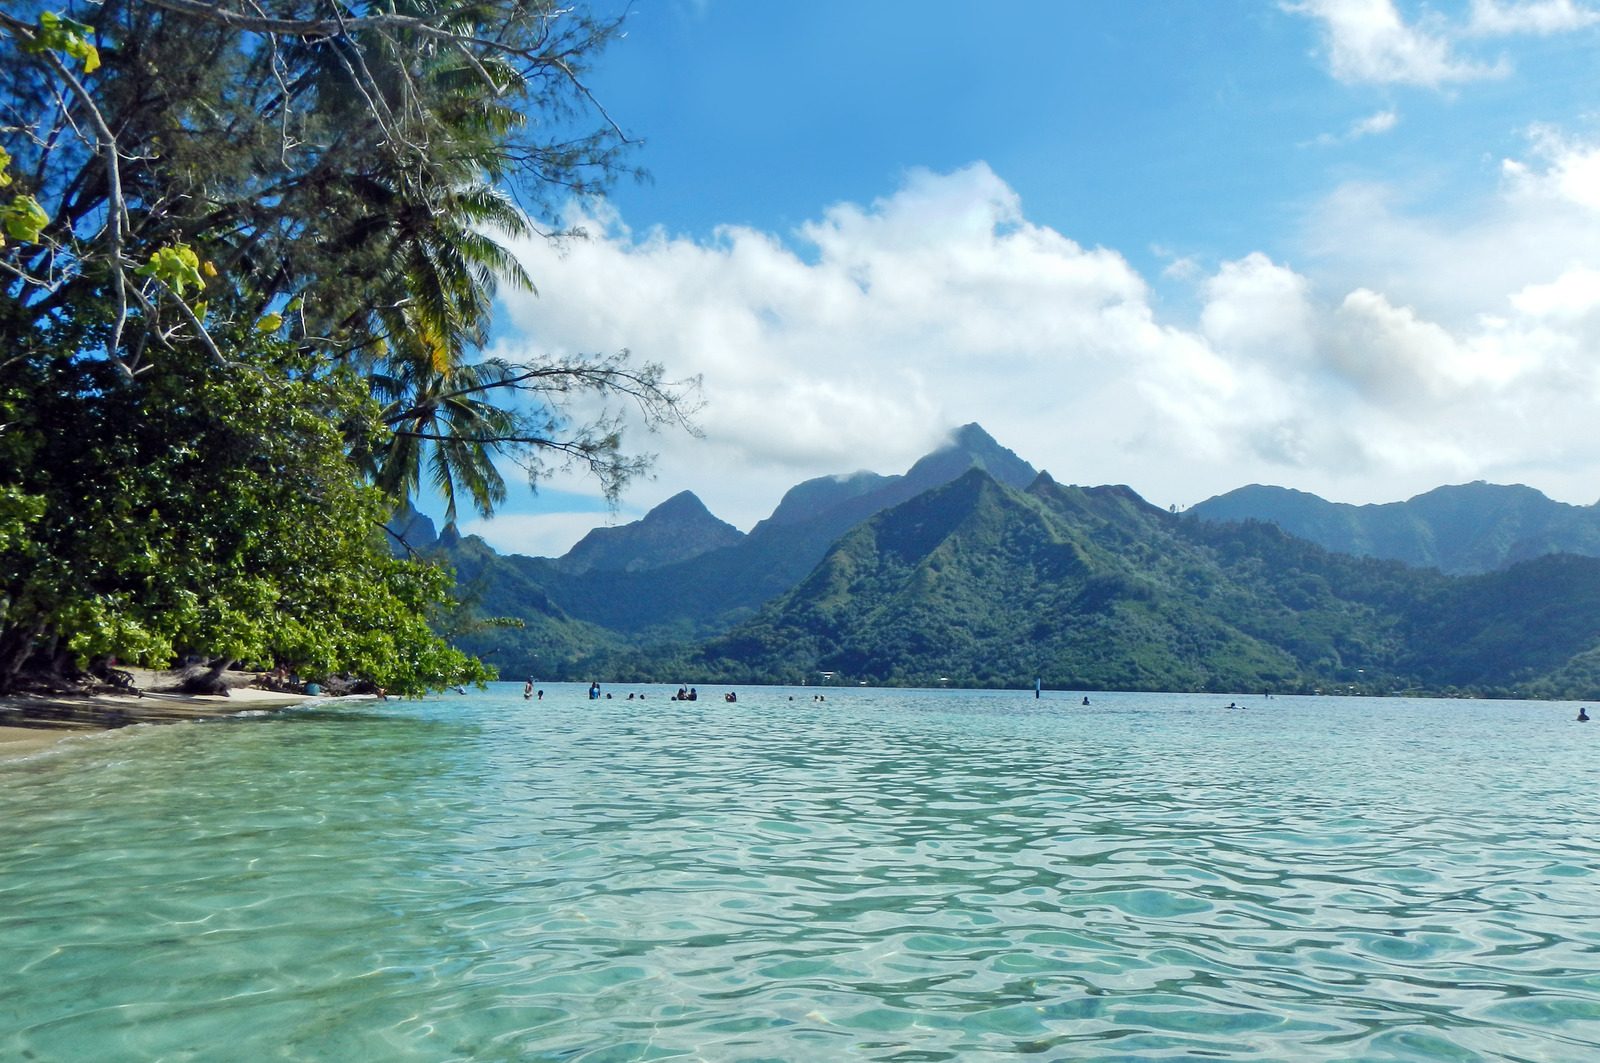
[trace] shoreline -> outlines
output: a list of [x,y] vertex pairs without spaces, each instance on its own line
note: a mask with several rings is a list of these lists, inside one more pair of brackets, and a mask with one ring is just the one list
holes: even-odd
[[30,755],[52,747],[73,736],[96,733],[136,724],[162,724],[224,718],[245,712],[293,706],[321,698],[316,696],[263,690],[242,685],[230,687],[230,696],[152,693],[12,695],[0,698],[0,761]]

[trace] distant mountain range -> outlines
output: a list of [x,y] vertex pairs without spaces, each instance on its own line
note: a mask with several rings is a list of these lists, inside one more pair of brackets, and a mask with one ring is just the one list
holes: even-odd
[[[814,681],[821,672],[872,683],[1029,686],[1036,676],[1055,688],[1241,691],[1420,689],[1590,697],[1600,690],[1600,522],[1591,509],[1558,504],[1529,488],[1471,484],[1386,506],[1345,506],[1284,489],[1251,487],[1209,500],[1179,516],[1150,505],[1128,488],[1062,486],[996,442],[975,424],[898,476],[862,472],[801,482],[747,535],[716,518],[688,491],[672,497],[637,522],[592,533],[560,559],[503,555],[448,528],[427,550],[454,566],[464,596],[479,614],[521,622],[462,626],[458,644],[517,676],[715,682]],[[405,513],[413,546],[432,538],[432,528]]]
[[1210,499],[1188,509],[1189,514],[1211,521],[1259,520],[1274,523],[1287,532],[1339,553],[1389,559],[1459,575],[1496,571],[1519,562],[1558,552],[1600,558],[1600,506],[1576,506],[1554,501],[1532,488],[1520,485],[1493,485],[1481,481],[1463,485],[1441,487],[1403,502],[1359,506],[1328,501],[1311,494],[1286,488],[1251,485]]

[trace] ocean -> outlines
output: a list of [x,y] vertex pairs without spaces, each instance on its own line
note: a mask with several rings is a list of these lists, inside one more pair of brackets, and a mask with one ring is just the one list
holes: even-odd
[[604,685],[612,699],[589,700],[586,684],[544,684],[544,700],[524,701],[520,682],[417,701],[332,701],[246,719],[108,731],[0,765],[0,1060],[751,1061],[786,1060],[1585,1060],[1600,1055],[1600,723],[1576,724],[1577,703],[1284,696],[700,686],[700,701],[671,702],[669,686]]

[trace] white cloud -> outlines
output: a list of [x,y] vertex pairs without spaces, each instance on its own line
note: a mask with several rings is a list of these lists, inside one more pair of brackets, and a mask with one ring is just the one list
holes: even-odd
[[1393,110],[1384,110],[1354,121],[1340,134],[1324,133],[1315,138],[1315,143],[1324,146],[1333,146],[1349,143],[1366,137],[1385,134],[1393,130],[1399,124],[1399,113]]
[[[1600,466],[1600,439],[1588,430],[1600,398],[1600,217],[1578,179],[1598,150],[1542,130],[1533,149],[1470,221],[1432,217],[1380,186],[1349,186],[1332,199],[1307,230],[1307,271],[1253,252],[1194,277],[1198,305],[1193,322],[1161,320],[1146,282],[1125,258],[1030,221],[1015,191],[982,163],[948,174],[911,172],[897,191],[868,205],[838,203],[787,237],[732,227],[702,240],[657,231],[633,233],[616,216],[584,219],[594,236],[560,250],[534,243],[520,250],[541,286],[542,298],[509,297],[508,354],[632,348],[637,356],[705,377],[704,440],[668,434],[629,441],[660,452],[659,479],[628,494],[636,513],[687,487],[721,517],[746,528],[770,512],[785,489],[803,478],[865,469],[900,472],[956,425],[975,420],[1024,457],[1067,482],[1126,482],[1157,503],[1189,503],[1251,481],[1279,482],[1351,501],[1386,501],[1459,479],[1523,479],[1559,497],[1586,499]],[[496,546],[559,554],[596,520],[591,512],[493,524]]]
[[1354,123],[1346,134],[1347,139],[1356,139],[1367,136],[1385,133],[1394,129],[1399,121],[1398,113],[1393,110],[1384,110],[1373,114]]
[[1349,143],[1366,137],[1385,134],[1393,130],[1399,124],[1399,113],[1393,110],[1384,110],[1354,121],[1340,134],[1324,133],[1315,138],[1314,143],[1323,146],[1335,146]]
[[1519,34],[1533,34],[1544,35],[1579,30],[1600,22],[1600,12],[1571,0],[1523,0],[1517,3],[1506,0],[1473,0],[1466,32],[1473,35],[1496,36]]
[[1479,315],[1505,313],[1510,295],[1530,285],[1548,284],[1565,271],[1595,261],[1600,248],[1600,144],[1576,140],[1548,127],[1530,132],[1528,151],[1521,157],[1502,161],[1500,185],[1475,198],[1441,197],[1429,186],[1406,187],[1355,182],[1340,187],[1309,214],[1304,237],[1305,255],[1323,285],[1347,291],[1361,286],[1379,291],[1454,330],[1468,328]]
[[1006,420],[1020,416],[1034,423],[1100,389],[1112,388],[1150,330],[1146,283],[1119,254],[1080,246],[1054,231],[1025,221],[1016,194],[985,165],[942,175],[912,171],[896,194],[868,206],[840,203],[793,234],[798,251],[770,234],[728,227],[707,242],[656,232],[633,234],[616,218],[581,219],[594,236],[558,251],[543,243],[521,249],[544,294],[539,300],[508,296],[509,317],[531,352],[621,348],[706,380],[703,442],[659,436],[664,465],[687,448],[718,470],[717,486],[687,485],[722,496],[720,515],[747,526],[773,506],[772,480],[864,468],[895,472],[932,448],[946,431],[988,409],[991,431],[1004,435]]
[[1485,64],[1456,56],[1446,25],[1431,23],[1426,26],[1407,24],[1391,0],[1305,0],[1281,5],[1285,10],[1309,16],[1322,22],[1330,69],[1337,79],[1352,84],[1408,84],[1432,87],[1505,75],[1504,63]]
[[1243,259],[1225,264],[1203,285],[1207,301],[1200,317],[1200,330],[1215,348],[1231,352],[1237,357],[1259,365],[1278,362],[1301,363],[1311,356],[1314,343],[1312,314],[1307,279],[1271,261],[1264,254],[1252,253]]
[[1567,202],[1594,212],[1600,212],[1600,144],[1570,141],[1558,130],[1545,126],[1536,126],[1530,133],[1535,162],[1507,159],[1502,164],[1502,170],[1514,193],[1529,200],[1547,199]]
[[1510,296],[1511,305],[1520,313],[1534,319],[1576,322],[1600,309],[1600,270],[1586,266],[1581,266],[1565,271],[1552,282],[1528,285]]
[[1411,307],[1394,307],[1385,296],[1364,288],[1349,293],[1334,316],[1329,336],[1329,365],[1359,391],[1379,405],[1415,402],[1436,402],[1442,398],[1453,367],[1461,360],[1458,345],[1449,332],[1437,324],[1421,319]]

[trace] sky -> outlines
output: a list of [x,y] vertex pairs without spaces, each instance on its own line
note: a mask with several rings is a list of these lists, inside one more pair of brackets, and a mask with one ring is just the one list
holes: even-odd
[[721,518],[748,531],[800,480],[855,471],[900,472],[970,421],[1063,484],[1127,484],[1155,505],[1184,507],[1252,482],[1287,486],[1352,504],[1397,501],[1450,482],[1526,483],[1563,502],[1593,504],[1600,488],[1600,0],[1002,0],[986,5],[934,1],[635,0],[624,37],[600,58],[589,85],[618,124],[641,142],[633,160],[651,175],[567,210],[587,239],[517,245],[539,294],[502,293],[490,353],[520,359],[623,350],[679,379],[700,378],[698,435],[628,428],[626,448],[655,455],[654,477],[631,485],[614,511],[582,476],[556,475],[531,494],[511,468],[512,496],[494,519],[460,521],[501,551],[557,556],[595,525],[626,523],[687,488]]

